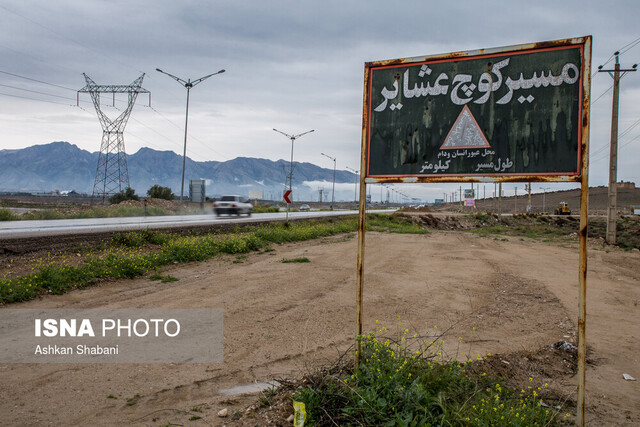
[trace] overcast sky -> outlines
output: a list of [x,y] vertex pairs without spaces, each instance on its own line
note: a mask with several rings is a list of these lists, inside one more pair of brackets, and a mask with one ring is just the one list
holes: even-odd
[[[223,161],[242,156],[289,160],[291,142],[272,128],[296,135],[314,128],[315,132],[296,140],[294,159],[330,168],[334,165],[321,151],[337,158],[337,169],[359,168],[364,62],[368,61],[426,55],[593,35],[592,70],[603,64],[613,67],[612,53],[620,49],[623,68],[640,62],[640,1],[616,1],[428,1],[259,1],[67,0],[45,1],[0,0],[0,149],[13,149],[64,140],[90,151],[99,151],[102,130],[88,94],[82,94],[76,108],[76,91],[86,85],[82,72],[99,84],[129,84],[145,72],[143,87],[151,92],[151,108],[146,94],[139,97],[124,134],[127,153],[132,154],[142,147],[183,152],[186,89],[167,76],[154,71],[158,68],[185,79],[196,79],[224,68],[227,72],[208,79],[191,90],[187,155],[195,160]],[[619,180],[640,182],[640,73],[629,73],[621,82]],[[612,78],[605,73],[595,73],[592,84],[590,185],[606,185],[608,177],[608,148],[611,122]],[[453,190],[451,185],[403,186],[407,193],[433,198]],[[103,110],[114,118],[126,104],[122,96],[114,108],[103,98]]]

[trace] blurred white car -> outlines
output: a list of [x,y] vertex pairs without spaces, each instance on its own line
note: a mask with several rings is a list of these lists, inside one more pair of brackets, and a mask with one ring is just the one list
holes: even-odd
[[302,204],[299,209],[301,211],[308,211],[310,210],[310,206],[307,204]]
[[219,200],[214,202],[213,206],[215,214],[219,216],[223,214],[233,215],[237,215],[246,214],[247,216],[251,216],[253,206],[249,203],[243,197],[236,195],[226,195]]

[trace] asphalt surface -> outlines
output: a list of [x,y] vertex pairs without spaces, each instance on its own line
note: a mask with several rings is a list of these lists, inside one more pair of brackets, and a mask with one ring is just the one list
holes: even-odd
[[[147,229],[156,229],[197,227],[254,222],[285,221],[286,216],[285,212],[274,213],[254,214],[250,216],[237,216],[193,215],[141,217],[107,218],[72,219],[62,220],[14,221],[0,222],[0,240],[80,234],[103,233]],[[293,212],[289,213],[289,218],[293,220],[357,214],[357,211],[327,211]]]

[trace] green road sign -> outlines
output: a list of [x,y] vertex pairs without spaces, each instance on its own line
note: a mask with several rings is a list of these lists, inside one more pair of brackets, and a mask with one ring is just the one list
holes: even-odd
[[588,127],[588,106],[583,102],[589,91],[590,52],[585,52],[586,38],[442,55],[367,63],[365,76],[365,112],[366,176],[369,182],[396,180],[422,182],[482,178],[493,180],[546,180],[579,181],[582,168],[585,131]]

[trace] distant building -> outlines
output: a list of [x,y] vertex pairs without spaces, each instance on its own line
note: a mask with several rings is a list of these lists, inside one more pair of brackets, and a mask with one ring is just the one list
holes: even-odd
[[616,187],[619,189],[635,189],[636,187],[635,183],[634,182],[630,182],[620,181],[619,183],[618,181]]

